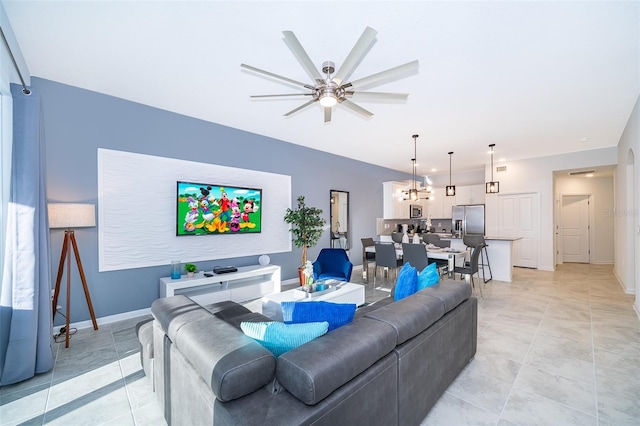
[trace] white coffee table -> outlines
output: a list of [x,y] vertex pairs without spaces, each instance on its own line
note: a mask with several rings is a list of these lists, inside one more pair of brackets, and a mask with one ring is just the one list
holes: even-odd
[[262,297],[262,313],[266,316],[277,321],[283,321],[281,303],[285,301],[295,301],[299,302],[314,301],[328,301],[336,303],[352,303],[359,307],[365,303],[365,289],[363,285],[351,283],[343,283],[337,282],[331,285],[340,286],[336,290],[324,293],[314,297],[307,297],[307,294],[297,289],[293,289],[277,293],[266,295]]

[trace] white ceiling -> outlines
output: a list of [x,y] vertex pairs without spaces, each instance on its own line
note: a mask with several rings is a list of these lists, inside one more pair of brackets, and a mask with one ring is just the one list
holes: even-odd
[[[640,3],[611,1],[382,2],[378,1],[313,2],[233,1],[4,1],[4,6],[32,76],[45,78],[410,173],[414,133],[418,133],[418,174],[448,173],[448,151],[453,151],[453,172],[480,168],[489,161],[488,144],[495,143],[496,159],[512,160],[616,146],[640,92]],[[316,104],[286,119],[282,115],[305,101],[298,99],[250,101],[251,94],[292,93],[291,87],[240,69],[241,62],[306,83],[312,81],[284,42],[282,31],[292,30],[318,68],[328,59],[340,65],[367,25],[378,31],[377,40],[351,77],[357,79],[417,59],[420,63],[419,73],[371,90],[411,93],[405,103],[359,103],[375,114],[367,120],[340,106],[335,107],[331,124],[324,124],[320,105]]]

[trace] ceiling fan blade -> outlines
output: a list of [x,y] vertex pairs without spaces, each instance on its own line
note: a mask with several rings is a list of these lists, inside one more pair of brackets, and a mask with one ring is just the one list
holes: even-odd
[[310,58],[295,35],[292,31],[283,31],[284,36],[286,41],[296,57],[301,63],[305,69],[313,79],[320,83],[324,80],[322,76],[314,65]]
[[360,91],[356,92],[346,92],[346,96],[354,100],[370,101],[383,100],[406,100],[409,95],[408,93],[398,93],[376,92],[363,92]]
[[346,87],[360,88],[364,86],[371,86],[385,82],[391,81],[395,79],[402,78],[407,74],[418,71],[419,61],[417,60],[383,71],[358,80],[353,81],[344,85]]
[[300,96],[311,96],[314,94],[310,93],[297,93],[295,94],[277,94],[257,95],[250,95],[250,98],[262,98],[279,97]]
[[282,76],[261,69],[245,64],[241,64],[241,67],[249,70],[269,76],[278,79],[288,82],[292,84],[304,87],[313,90],[314,87],[304,83]]
[[355,112],[360,114],[368,118],[372,116],[374,114],[369,111],[352,102],[347,99],[344,99],[340,104],[350,109]]
[[311,100],[296,108],[292,110],[285,114],[284,115],[285,117],[289,116],[302,109],[310,105],[315,102],[316,102],[315,98],[314,100]]
[[332,108],[333,107],[324,107],[324,122],[326,123],[331,122]]
[[369,27],[367,27],[354,46],[343,63],[333,77],[332,81],[339,85],[350,76],[353,71],[362,59],[371,45],[377,33],[377,31]]

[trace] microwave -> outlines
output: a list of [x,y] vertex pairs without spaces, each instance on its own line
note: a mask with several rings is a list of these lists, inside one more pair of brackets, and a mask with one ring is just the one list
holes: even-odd
[[422,206],[418,205],[410,205],[410,213],[409,217],[412,218],[422,218]]

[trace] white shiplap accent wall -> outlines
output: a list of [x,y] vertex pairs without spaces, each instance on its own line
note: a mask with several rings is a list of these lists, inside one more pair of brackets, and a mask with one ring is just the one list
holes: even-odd
[[[98,148],[98,208],[99,272],[163,265],[168,265],[171,260],[190,261],[203,261],[291,251],[292,247],[289,226],[283,220],[286,209],[291,207],[291,176],[223,166]],[[176,181],[185,181],[244,187],[262,188],[262,233],[256,234],[189,236],[176,237]]]

